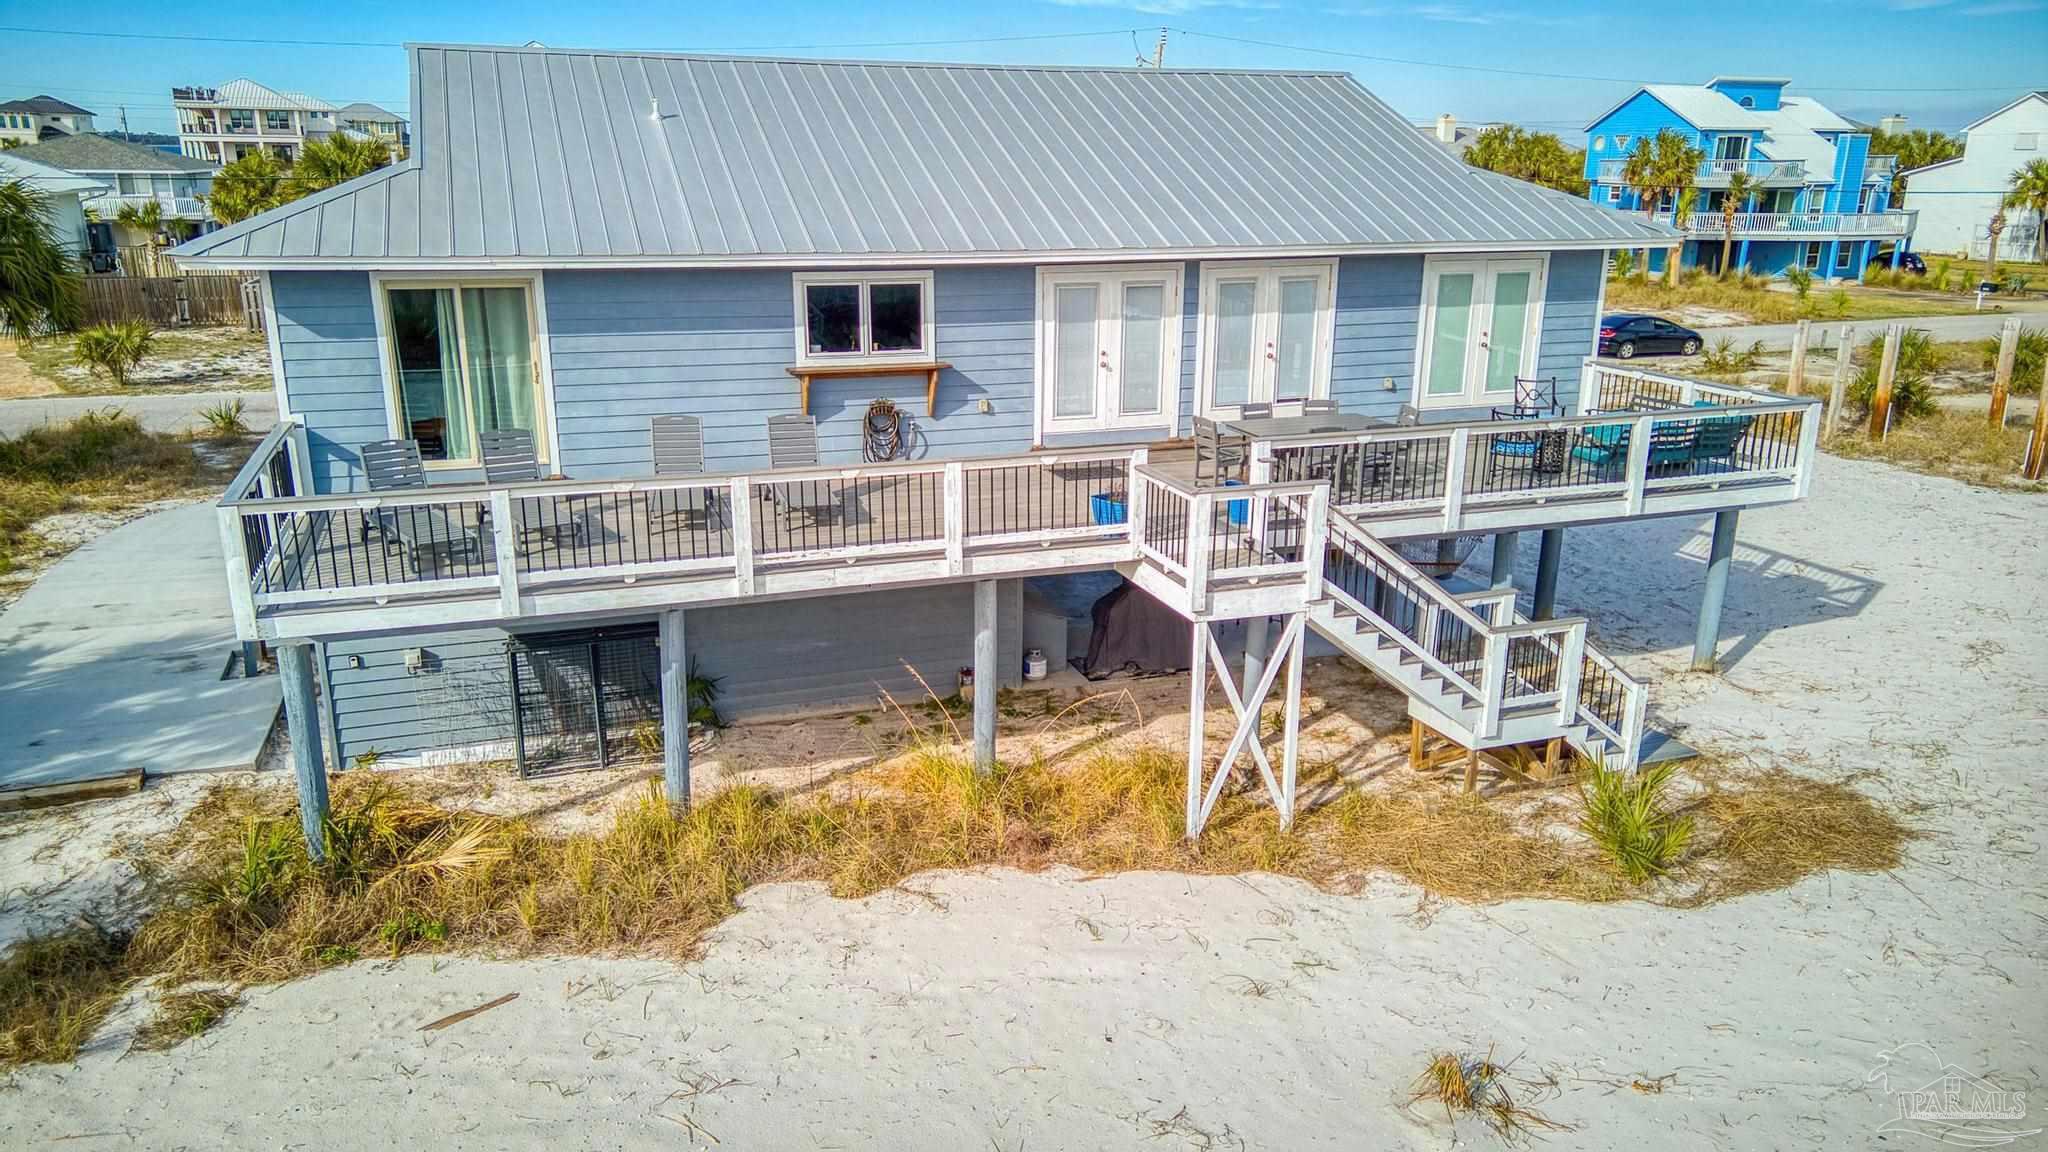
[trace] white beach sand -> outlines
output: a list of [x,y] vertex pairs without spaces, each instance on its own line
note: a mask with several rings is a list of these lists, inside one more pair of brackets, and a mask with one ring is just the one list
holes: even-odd
[[[1894,875],[1818,875],[1792,889],[1693,910],[1526,901],[1481,907],[1435,901],[1393,879],[1344,895],[1270,877],[937,873],[864,901],[838,901],[802,884],[755,889],[696,964],[581,958],[506,962],[472,958],[366,962],[250,995],[216,1031],[167,1053],[127,1052],[128,1030],[147,1016],[146,994],[136,995],[74,1066],[24,1069],[0,1091],[0,1146],[78,1148],[511,1148],[1270,1149],[1495,1147],[1493,1134],[1404,1102],[1434,1050],[1490,1048],[1525,1081],[1522,1099],[1573,1130],[1548,1137],[1555,1148],[1939,1148],[1923,1135],[1877,1133],[1894,1111],[1886,1090],[1921,1087],[1948,1063],[2028,1094],[2034,1129],[2048,1123],[2042,1043],[2048,1036],[2048,894],[2042,745],[2048,718],[2048,502],[1826,457],[1810,503],[1744,515],[1719,676],[1686,673],[1705,544],[1699,521],[1575,531],[1568,537],[1560,610],[1588,613],[1607,646],[1654,680],[1653,721],[1719,753],[1845,778],[1911,815],[1928,834]],[[420,1025],[516,991],[518,999],[434,1033]],[[25,847],[3,857],[12,889],[32,863]]]

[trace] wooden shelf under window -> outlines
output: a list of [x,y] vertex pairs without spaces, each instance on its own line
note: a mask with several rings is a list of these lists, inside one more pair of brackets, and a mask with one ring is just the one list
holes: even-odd
[[824,365],[802,365],[789,367],[785,370],[799,381],[799,413],[808,414],[811,383],[815,378],[834,379],[871,378],[925,375],[927,384],[927,416],[933,415],[940,372],[952,366],[947,362],[928,361],[903,363],[855,363]]

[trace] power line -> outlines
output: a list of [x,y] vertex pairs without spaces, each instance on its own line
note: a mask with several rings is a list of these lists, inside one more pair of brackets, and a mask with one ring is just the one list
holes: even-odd
[[[1210,33],[1176,27],[1172,31],[1188,36],[1342,58],[1403,65],[1530,78],[1636,84],[1648,83],[1631,77],[1515,69],[1388,56]],[[1910,88],[1834,86],[1815,85],[1806,87],[1810,90],[1838,92],[1922,93],[2002,92],[2031,87],[2023,84],[1985,86]]]

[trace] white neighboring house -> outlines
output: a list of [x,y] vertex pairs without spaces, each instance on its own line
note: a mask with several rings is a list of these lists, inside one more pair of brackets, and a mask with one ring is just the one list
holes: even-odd
[[390,149],[394,162],[406,159],[409,153],[409,137],[406,120],[374,104],[363,102],[356,102],[342,107],[336,115],[340,131],[371,139],[382,140]]
[[329,103],[298,93],[282,92],[247,79],[236,79],[217,88],[199,87],[172,88],[172,95],[178,121],[181,150],[186,156],[222,166],[255,151],[268,150],[287,163],[295,160],[307,140],[323,138],[337,130],[337,109]]
[[48,197],[55,236],[59,244],[81,257],[88,249],[87,221],[82,204],[82,199],[104,193],[108,187],[104,182],[19,156],[16,151],[0,150],[0,183],[19,182]]
[[[2030,92],[1997,111],[1967,126],[1963,156],[1906,172],[1906,206],[1919,213],[1914,242],[1923,251],[1962,253],[1980,260],[1987,254],[1989,222],[2009,188],[2011,175],[2032,160],[2048,157],[2048,89]],[[2048,256],[2043,244],[2041,222],[2026,210],[2008,210],[2006,228],[2000,237],[1999,256],[2007,260],[2038,260]]]
[[39,95],[25,99],[0,102],[0,142],[15,143],[32,143],[55,136],[93,133],[93,112],[47,95]]

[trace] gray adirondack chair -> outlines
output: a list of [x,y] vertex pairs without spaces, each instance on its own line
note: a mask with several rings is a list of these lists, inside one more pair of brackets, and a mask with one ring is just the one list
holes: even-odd
[[[426,488],[426,481],[418,442],[410,439],[393,439],[362,444],[358,450],[369,489],[373,492]],[[385,538],[387,550],[395,543],[393,514],[389,510],[378,509],[363,518],[360,528],[360,537],[366,541],[374,534]]]
[[[704,444],[701,419],[690,415],[660,415],[650,420],[651,449],[654,474],[657,478],[700,475],[704,472]],[[715,488],[687,488],[653,493],[652,514],[658,517],[677,517],[682,523],[711,528],[722,522],[722,508]]]
[[[770,466],[772,470],[817,468],[819,463],[815,418],[806,414],[785,413],[767,417]],[[826,481],[778,483],[771,491],[772,497],[786,520],[801,517],[823,520],[843,511],[842,497],[834,485]]]
[[[459,559],[474,564],[482,558],[481,522],[471,523],[460,505],[435,504],[370,510],[360,529],[365,541],[373,533],[382,538],[386,550],[401,549],[416,571]],[[368,484],[373,493],[425,489],[427,485],[418,442],[409,439],[369,442],[358,448]]]

